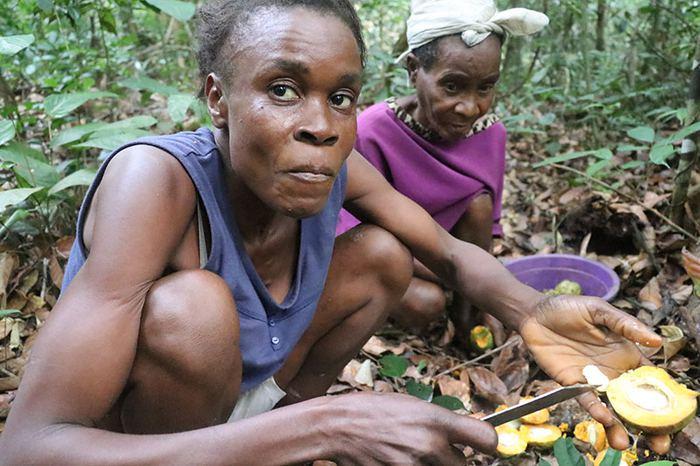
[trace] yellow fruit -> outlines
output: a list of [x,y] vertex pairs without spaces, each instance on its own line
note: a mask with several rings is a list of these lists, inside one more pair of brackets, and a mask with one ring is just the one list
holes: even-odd
[[486,351],[494,347],[494,341],[493,336],[491,330],[487,327],[479,325],[474,327],[470,332],[470,341],[472,345],[476,350],[481,351]]
[[683,429],[694,418],[697,407],[697,398],[700,393],[691,390],[675,381],[662,369],[648,366],[644,366],[625,373],[611,381],[607,389],[607,396],[615,412],[628,424],[632,427],[651,434],[670,434]]
[[[543,409],[519,418],[523,423],[536,425],[540,424],[544,424],[548,422],[550,417],[548,409]],[[521,403],[533,398],[531,397],[521,397]]]
[[549,424],[532,425],[524,424],[519,429],[521,433],[525,438],[528,444],[540,448],[550,448],[562,435],[561,430],[556,426]]
[[527,447],[527,441],[524,435],[519,430],[507,425],[502,425],[495,428],[498,435],[498,442],[497,451],[499,455],[506,458],[523,453]]
[[[636,452],[633,450],[629,449],[622,452],[622,455],[618,466],[632,466],[637,459],[638,458]],[[594,461],[594,466],[599,466],[605,457],[608,450],[606,449],[599,452]]]
[[574,429],[574,434],[575,438],[592,445],[596,451],[600,452],[608,447],[605,431],[602,424],[594,420],[587,420],[577,424]]

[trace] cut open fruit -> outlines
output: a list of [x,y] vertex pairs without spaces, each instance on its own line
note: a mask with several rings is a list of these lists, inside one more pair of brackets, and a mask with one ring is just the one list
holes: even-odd
[[574,435],[578,440],[591,444],[596,451],[600,452],[608,447],[604,426],[600,423],[592,419],[590,420],[582,421],[575,426],[574,431]]
[[[550,417],[548,409],[543,409],[519,418],[524,423],[536,425],[548,423]],[[532,397],[524,397],[519,401],[522,403],[532,399]]]
[[607,396],[615,412],[628,424],[632,427],[648,433],[657,434],[668,434],[676,432],[684,428],[694,418],[697,407],[697,398],[700,393],[691,390],[675,381],[662,369],[654,367],[644,366],[625,373],[610,382],[607,389]]
[[528,444],[540,448],[550,448],[562,435],[561,430],[556,426],[549,424],[534,425],[524,424],[519,429],[521,433],[525,438]]
[[498,435],[498,440],[497,453],[503,457],[509,457],[521,454],[526,450],[528,444],[526,438],[519,430],[507,425],[502,425],[495,428]]

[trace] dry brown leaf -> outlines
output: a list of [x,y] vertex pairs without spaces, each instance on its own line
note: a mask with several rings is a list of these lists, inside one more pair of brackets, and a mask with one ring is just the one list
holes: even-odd
[[668,369],[677,373],[685,373],[690,369],[691,365],[690,360],[686,357],[677,355],[668,363],[667,367]]
[[378,380],[374,382],[374,390],[375,392],[386,393],[392,393],[395,391],[393,386],[389,383],[385,381],[381,380]]
[[363,346],[361,350],[374,356],[379,356],[385,352],[389,350],[389,345],[382,339],[373,335]]
[[501,369],[496,374],[503,382],[507,388],[509,393],[518,392],[518,394],[520,390],[525,384],[529,377],[529,364],[525,359],[519,358]]
[[638,298],[642,307],[653,312],[659,310],[663,304],[663,299],[661,295],[660,288],[657,277],[653,277],[639,293]]
[[55,244],[56,250],[60,257],[64,259],[68,259],[71,249],[75,239],[75,237],[71,235],[72,236],[66,236],[58,240]]
[[361,385],[364,385],[372,388],[374,384],[372,371],[371,360],[367,359],[359,366],[356,373],[354,378],[357,383]]
[[642,202],[647,209],[650,209],[656,206],[658,203],[663,201],[668,198],[670,194],[659,195],[651,191],[647,191],[645,194]]
[[691,464],[696,465],[700,464],[700,420],[697,416],[689,425],[674,437],[671,449],[671,455],[679,459],[686,461]]
[[496,376],[493,372],[485,368],[476,366],[469,369],[468,373],[470,379],[474,386],[474,394],[483,398],[496,404],[508,404],[508,391],[503,381]]
[[355,380],[355,376],[361,364],[359,361],[354,359],[350,361],[346,365],[338,378],[339,381],[357,388],[360,384]]
[[671,297],[677,304],[682,305],[686,304],[693,292],[693,285],[682,285],[675,290],[671,295]]
[[663,342],[662,346],[665,360],[668,360],[680,351],[685,345],[687,340],[685,339],[683,331],[678,327],[671,325],[658,326],[663,337]]
[[4,308],[6,303],[7,293],[7,289],[12,273],[18,262],[16,256],[10,253],[5,252],[0,255],[0,308]]
[[59,290],[61,289],[64,273],[63,269],[57,259],[55,255],[52,255],[49,260],[48,267],[49,272],[51,279],[54,284]]
[[452,396],[458,398],[464,405],[467,410],[470,410],[471,400],[471,395],[470,386],[468,381],[465,383],[464,381],[455,379],[449,376],[442,376],[437,379],[437,384],[442,395]]
[[18,286],[18,291],[26,295],[31,289],[38,281],[39,277],[39,272],[37,269],[33,269],[33,270],[24,276],[19,287]]

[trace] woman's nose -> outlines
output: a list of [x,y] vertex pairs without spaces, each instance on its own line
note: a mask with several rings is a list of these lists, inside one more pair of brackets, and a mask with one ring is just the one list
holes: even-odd
[[479,108],[476,100],[472,97],[466,97],[459,101],[455,106],[455,112],[468,118],[472,118],[479,115]]
[[317,104],[309,102],[302,111],[302,120],[294,132],[294,136],[295,140],[315,145],[332,145],[336,143],[338,139],[338,132],[334,125],[329,110],[325,104]]

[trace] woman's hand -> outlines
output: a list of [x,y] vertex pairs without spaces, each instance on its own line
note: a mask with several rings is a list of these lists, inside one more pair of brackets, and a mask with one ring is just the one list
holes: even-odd
[[436,405],[408,395],[392,394],[359,393],[337,397],[331,401],[336,414],[335,428],[330,434],[330,441],[336,441],[334,461],[341,465],[371,465],[394,464],[429,465],[465,465],[465,459],[461,450],[453,445],[467,445],[484,452],[492,452],[497,446],[497,436],[493,427],[487,423],[468,416],[459,415]]
[[[562,385],[568,385],[585,382],[582,371],[586,365],[596,365],[610,378],[615,378],[623,372],[638,367],[646,361],[635,343],[655,347],[662,345],[661,338],[636,319],[599,298],[579,296],[554,296],[544,298],[538,302],[532,315],[521,324],[520,333],[540,367],[550,376]],[[610,445],[619,450],[627,449],[628,439],[624,427],[617,422],[610,411],[592,391],[578,397],[579,401],[592,417],[604,425]]]

